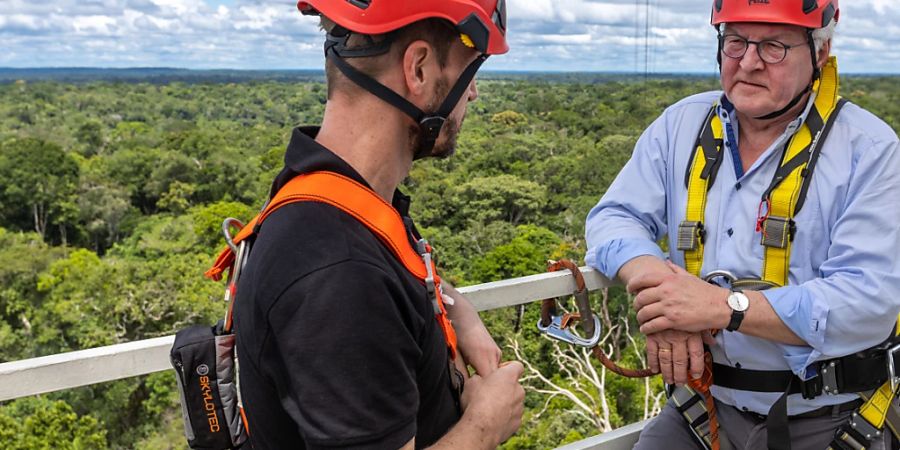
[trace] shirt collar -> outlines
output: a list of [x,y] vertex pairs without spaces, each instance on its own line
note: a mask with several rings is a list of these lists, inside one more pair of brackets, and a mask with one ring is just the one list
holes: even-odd
[[[330,171],[348,177],[371,189],[367,181],[351,166],[347,162],[315,140],[320,128],[316,126],[302,126],[294,129],[284,157],[285,166],[273,182],[270,192],[270,198],[289,181],[297,175],[319,171]],[[410,198],[396,189],[392,201],[393,206],[403,217],[408,216],[410,202]]]

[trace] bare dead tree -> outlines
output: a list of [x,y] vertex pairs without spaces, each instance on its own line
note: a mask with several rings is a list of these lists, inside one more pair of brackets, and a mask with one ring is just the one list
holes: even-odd
[[[607,370],[594,358],[590,349],[565,344],[551,339],[552,351],[545,355],[538,356],[526,354],[522,348],[518,336],[512,339],[508,347],[525,368],[525,373],[521,381],[526,389],[546,396],[543,407],[535,416],[536,419],[545,413],[554,398],[565,398],[574,405],[568,412],[583,418],[595,426],[598,432],[608,432],[614,428],[611,421],[612,413],[606,384]],[[647,363],[638,343],[629,331],[627,320],[623,319],[621,324],[608,327],[606,334],[598,345],[604,346],[609,354],[613,346],[610,341],[613,336],[626,335],[642,367]],[[654,392],[649,378],[643,378],[643,420],[653,417],[659,413],[664,403],[664,392]],[[554,381],[553,377],[544,374],[532,363],[539,357],[550,356],[562,380]]]

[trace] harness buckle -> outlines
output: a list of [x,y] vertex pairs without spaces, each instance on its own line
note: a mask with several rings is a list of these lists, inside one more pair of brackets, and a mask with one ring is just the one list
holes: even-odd
[[848,426],[860,436],[857,436],[863,438],[868,442],[862,443],[864,448],[868,448],[872,440],[881,436],[882,431],[880,430],[870,423],[861,415],[857,412],[853,412]]
[[838,375],[839,368],[838,366],[839,360],[833,360],[820,363],[819,368],[821,372],[822,384],[822,392],[829,395],[836,395],[841,393],[838,385],[839,373]]
[[790,218],[774,216],[768,216],[762,220],[761,233],[761,244],[767,247],[773,247],[782,249],[787,248],[788,244],[793,241],[794,236],[796,232],[796,223]]
[[823,392],[824,386],[823,376],[825,372],[820,372],[820,368],[818,365],[815,364],[808,366],[806,375],[811,375],[810,377],[801,381],[800,392],[805,400],[811,400],[818,396]]
[[423,139],[428,142],[433,142],[437,141],[443,126],[447,119],[439,116],[426,116],[419,123]]
[[435,281],[432,260],[432,255],[430,247],[426,239],[420,239],[417,243],[417,249],[423,259],[426,270],[426,277],[424,281],[425,282],[427,297],[431,302],[436,315],[442,314],[442,312],[437,295],[437,289]]
[[685,220],[679,224],[678,230],[677,247],[678,251],[696,251],[699,247],[699,245],[705,243],[705,230],[702,222],[696,221],[689,221]]
[[889,380],[891,384],[891,389],[892,393],[897,393],[898,384],[900,384],[900,380],[896,373],[896,367],[894,361],[894,356],[900,349],[900,343],[891,347],[886,351],[887,355],[887,365]]

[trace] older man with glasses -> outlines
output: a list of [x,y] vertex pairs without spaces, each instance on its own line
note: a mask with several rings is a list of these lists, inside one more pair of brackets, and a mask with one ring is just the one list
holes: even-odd
[[[643,134],[626,166],[587,219],[588,263],[608,276],[620,278],[633,294],[642,333],[646,334],[649,363],[671,385],[669,405],[644,430],[636,448],[738,448],[881,449],[890,447],[898,380],[893,368],[900,363],[895,326],[900,308],[900,162],[897,134],[880,119],[838,96],[837,60],[831,56],[832,39],[840,14],[838,0],[714,0],[711,20],[717,31],[722,90],[688,97],[667,109]],[[657,243],[668,235],[668,259]]]

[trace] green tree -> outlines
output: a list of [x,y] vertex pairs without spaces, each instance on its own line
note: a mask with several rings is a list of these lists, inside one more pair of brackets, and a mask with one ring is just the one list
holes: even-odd
[[540,184],[511,175],[504,175],[490,177],[477,177],[457,187],[454,191],[450,201],[455,213],[453,217],[458,223],[465,223],[470,220],[485,223],[497,220],[502,220],[515,225],[531,220],[547,201],[546,190]]
[[41,396],[18,400],[0,407],[0,442],[4,442],[4,448],[11,450],[36,450],[43,449],[76,450],[98,450],[107,449],[106,433],[101,423],[91,416],[76,414],[70,405],[62,401],[54,401]]
[[[47,237],[48,227],[55,225],[65,225],[75,209],[76,197],[79,169],[77,162],[57,145],[35,139],[13,139],[0,143],[0,179],[5,180],[0,190],[0,213],[5,224],[17,226],[21,230],[32,229],[43,237]],[[63,231],[61,238],[65,238]]]
[[35,233],[12,232],[0,228],[0,362],[39,356],[35,350],[34,337],[35,330],[33,325],[37,312],[42,306],[43,295],[37,290],[38,278],[53,262],[63,257],[63,249],[49,246]]

